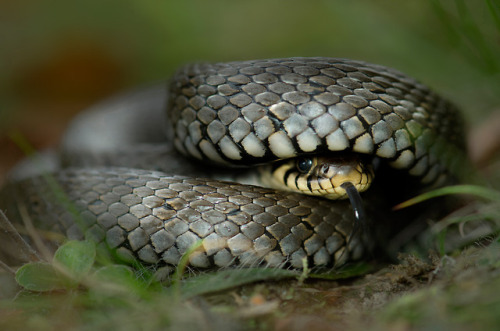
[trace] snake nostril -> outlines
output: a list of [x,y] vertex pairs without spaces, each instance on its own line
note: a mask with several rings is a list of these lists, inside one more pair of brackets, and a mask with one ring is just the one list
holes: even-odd
[[319,175],[324,177],[328,177],[328,174],[330,169],[330,165],[326,164],[325,164],[321,166],[319,171]]

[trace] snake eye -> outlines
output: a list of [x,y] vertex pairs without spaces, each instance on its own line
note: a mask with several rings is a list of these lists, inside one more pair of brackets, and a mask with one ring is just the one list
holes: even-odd
[[313,164],[313,160],[310,158],[301,158],[296,161],[296,166],[297,170],[301,173],[307,173],[311,168]]

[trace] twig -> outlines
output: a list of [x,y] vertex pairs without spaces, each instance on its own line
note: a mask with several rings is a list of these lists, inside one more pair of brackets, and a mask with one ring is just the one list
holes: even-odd
[[13,225],[8,219],[4,212],[0,209],[0,227],[15,243],[19,249],[21,253],[25,256],[27,260],[34,262],[35,261],[40,261],[41,259],[36,250],[33,249],[22,237]]
[[[52,255],[50,251],[41,239],[34,226],[30,216],[24,203],[20,202],[18,205],[18,210],[27,232],[33,241],[35,246],[45,259],[46,261],[50,261]],[[42,260],[41,259],[37,253],[38,260]]]

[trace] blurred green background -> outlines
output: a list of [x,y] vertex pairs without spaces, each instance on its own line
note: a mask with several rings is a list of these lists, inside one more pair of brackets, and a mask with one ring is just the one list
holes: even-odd
[[422,81],[459,105],[472,125],[479,122],[500,104],[500,25],[498,0],[407,0],[403,1],[383,0],[303,0],[261,0],[243,1],[233,0],[211,1],[197,0],[175,1],[143,0],[72,0],[3,0],[0,4],[0,174],[13,164],[22,154],[7,136],[16,129],[26,136],[35,147],[40,148],[56,144],[69,119],[76,113],[96,101],[118,91],[163,79],[180,65],[194,61],[221,61],[294,56],[323,56],[355,58],[394,67]]

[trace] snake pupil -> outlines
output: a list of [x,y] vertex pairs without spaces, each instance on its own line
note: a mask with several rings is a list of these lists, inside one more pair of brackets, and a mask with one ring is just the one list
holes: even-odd
[[301,158],[297,160],[296,165],[297,170],[302,173],[306,173],[311,169],[313,164],[313,160],[310,158]]

